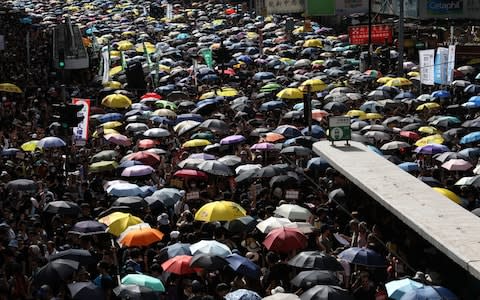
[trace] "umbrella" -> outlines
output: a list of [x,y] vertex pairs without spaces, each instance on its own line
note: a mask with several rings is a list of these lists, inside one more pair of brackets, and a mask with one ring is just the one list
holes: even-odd
[[153,228],[142,228],[140,229],[132,230],[127,233],[119,238],[119,242],[122,246],[129,247],[136,247],[147,246],[157,242],[163,239],[164,234],[158,230]]
[[107,226],[106,225],[96,221],[90,220],[86,220],[88,221],[82,221],[75,223],[71,229],[70,229],[69,233],[71,233],[88,236],[89,235],[104,234],[107,228]]
[[37,143],[37,147],[42,149],[45,148],[55,148],[62,147],[66,146],[66,143],[61,139],[57,137],[46,137],[42,139]]
[[419,171],[419,165],[417,163],[411,162],[406,162],[396,165],[403,170],[407,172]]
[[39,141],[37,140],[32,140],[27,142],[26,142],[21,145],[21,149],[26,152],[35,152],[36,148],[37,150],[37,145]]
[[227,145],[239,143],[243,142],[246,140],[244,136],[240,135],[233,135],[224,138],[220,140],[220,144],[223,145]]
[[229,167],[233,167],[241,164],[242,163],[242,159],[239,157],[235,155],[227,155],[218,159],[218,161],[228,166]]
[[394,299],[400,300],[406,292],[420,288],[424,286],[425,285],[421,283],[408,278],[403,278],[405,279],[395,280],[391,281],[385,284],[385,285],[387,292],[389,298]]
[[98,221],[108,226],[107,232],[111,233],[116,236],[118,236],[129,226],[144,222],[141,219],[132,215],[128,213],[119,212],[115,212],[100,219]]
[[280,151],[281,154],[291,154],[297,156],[307,156],[311,154],[311,150],[305,147],[301,146],[290,146],[285,148]]
[[52,201],[47,204],[44,208],[44,212],[51,213],[51,214],[68,215],[78,215],[80,211],[80,207],[75,203],[70,201]]
[[443,137],[439,134],[433,134],[435,135],[430,135],[426,137],[420,139],[415,142],[415,145],[418,146],[425,146],[429,144],[442,144],[444,141]]
[[88,250],[80,249],[67,249],[69,250],[60,251],[56,253],[49,256],[49,261],[53,261],[61,259],[65,259],[74,261],[79,263],[83,265],[96,264],[97,260]]
[[143,135],[147,137],[159,138],[166,137],[170,136],[170,132],[168,130],[161,128],[151,128],[144,132]]
[[68,283],[68,288],[70,292],[70,294],[73,300],[77,300],[98,299],[103,299],[104,297],[104,293],[102,288],[96,285],[92,282],[77,282],[69,284]]
[[257,222],[253,217],[249,216],[243,216],[245,217],[240,217],[229,221],[224,224],[224,228],[231,232],[236,233],[244,232],[248,232],[255,228]]
[[315,285],[332,285],[339,286],[339,281],[334,272],[330,271],[322,270],[310,270],[308,271],[303,271],[297,274],[291,281],[292,285],[299,287],[303,289],[307,289],[312,287]]
[[174,173],[173,176],[175,176],[183,178],[190,178],[207,179],[208,177],[208,176],[205,172],[197,170],[183,169],[181,170],[179,170]]
[[238,289],[225,295],[225,300],[261,300],[262,298],[255,292],[250,290],[244,289]]
[[296,88],[286,88],[277,93],[276,96],[277,98],[284,99],[303,99],[303,92],[300,90]]
[[0,83],[0,91],[10,93],[23,93],[23,92],[17,85],[10,83]]
[[37,185],[36,184],[33,180],[25,179],[18,179],[10,181],[6,184],[6,189],[10,190],[10,191],[14,190],[15,191],[33,191],[37,189]]
[[153,166],[154,165],[158,164],[161,160],[159,156],[153,153],[146,151],[139,151],[127,156],[127,160],[134,160],[139,161],[147,165]]
[[274,212],[274,214],[286,218],[290,220],[304,220],[306,221],[310,219],[312,215],[310,211],[307,209],[298,205],[294,204],[281,204]]
[[186,142],[182,145],[182,148],[186,148],[203,147],[209,145],[211,145],[211,142],[205,139],[194,139]]
[[215,256],[216,255],[202,254],[198,254],[192,257],[191,256],[190,267],[195,268],[200,268],[213,271],[216,270],[223,270],[223,269],[228,263],[223,257]]
[[228,201],[216,201],[205,204],[195,213],[195,220],[200,221],[210,222],[215,221],[230,221],[242,217],[246,216],[246,211],[238,204],[234,202]]
[[266,300],[300,300],[299,296],[295,295],[297,294],[287,293],[282,293],[278,292],[274,294],[263,298],[261,299]]
[[165,292],[165,288],[162,282],[158,279],[154,277],[142,274],[129,274],[127,275],[121,279],[121,284],[125,285],[130,284],[149,288],[154,291],[161,292]]
[[89,165],[89,171],[93,173],[106,172],[116,170],[118,167],[118,163],[115,161],[97,161],[99,162],[95,162]]
[[393,142],[384,143],[386,144],[382,145],[380,149],[386,151],[393,150],[397,150],[411,147],[411,145],[405,142],[397,141],[391,141]]
[[149,175],[155,172],[155,171],[151,166],[145,165],[136,165],[125,168],[122,172],[120,176],[129,177],[144,176]]
[[256,226],[262,233],[268,233],[272,231],[274,229],[280,228],[287,224],[291,223],[290,219],[284,218],[270,217],[258,223]]
[[260,267],[247,258],[239,255],[237,254],[231,254],[233,255],[229,255],[224,259],[228,262],[228,266],[237,273],[252,278],[257,279],[260,277],[261,273]]
[[449,151],[449,148],[443,145],[435,144],[426,144],[428,145],[417,147],[415,150],[416,153],[428,154],[431,155],[435,154]]
[[232,170],[226,165],[222,163],[217,160],[207,160],[209,161],[205,161],[198,165],[198,169],[205,172],[209,174],[220,176],[232,176],[233,174]]
[[203,128],[208,129],[213,132],[216,133],[223,133],[228,131],[229,126],[224,121],[216,119],[207,119],[198,126],[201,128]]
[[173,273],[173,274],[182,275],[191,274],[196,272],[196,270],[191,267],[190,264],[192,260],[192,256],[184,255],[180,255],[171,258],[164,262],[161,265],[164,272]]
[[307,245],[307,237],[296,228],[289,228],[283,227],[281,228],[273,229],[266,237],[263,243],[264,246],[269,250],[283,253],[287,253],[293,250],[304,249]]
[[360,265],[371,267],[382,267],[386,266],[386,262],[385,258],[373,250],[367,248],[351,247],[339,253],[338,257],[345,260],[350,263]]
[[116,183],[116,184],[109,186],[106,191],[110,195],[118,197],[127,196],[138,196],[143,194],[143,192],[138,185],[134,184],[126,183]]
[[55,287],[60,286],[61,282],[71,277],[78,268],[79,266],[79,262],[67,259],[58,259],[48,262],[46,265],[39,269],[37,273],[34,278],[35,283],[39,285],[46,284],[50,285],[51,287]]
[[111,108],[124,108],[124,109],[129,107],[132,105],[132,101],[126,96],[121,94],[111,94],[102,99],[102,105]]
[[461,204],[462,202],[461,198],[453,192],[447,189],[438,187],[433,187],[432,189],[436,191],[449,199],[454,202],[458,204]]
[[171,207],[176,203],[182,199],[185,194],[185,191],[176,189],[177,188],[163,188],[161,189],[156,191],[150,196],[145,198],[145,200],[151,207],[155,205],[154,203],[158,201],[158,202],[162,203],[165,207]]
[[470,162],[469,162],[463,159],[450,159],[442,164],[441,167],[446,169],[450,171],[466,171],[474,167],[473,166]]
[[104,161],[115,161],[115,159],[119,156],[118,152],[117,152],[113,150],[105,150],[100,152],[99,152],[92,156],[90,160],[91,163],[94,163]]
[[225,257],[231,254],[232,254],[230,248],[226,245],[222,243],[212,240],[202,240],[202,241],[195,243],[190,246],[190,250],[193,255],[200,254],[206,254],[215,255],[223,257]]
[[347,290],[344,289],[337,286],[331,285],[316,285],[303,293],[300,297],[301,300],[352,300],[354,299]]
[[461,138],[460,143],[461,144],[475,143],[480,141],[480,132],[473,132],[466,135]]
[[425,286],[427,285],[421,287],[409,290],[399,299],[404,300],[456,300],[458,299],[451,291],[446,288],[439,286]]
[[161,249],[159,255],[161,263],[171,258],[182,255],[191,256],[190,245],[191,244],[181,243],[177,243],[165,247]]
[[121,299],[140,300],[157,300],[159,296],[155,291],[150,288],[134,284],[121,284],[113,289],[114,294]]

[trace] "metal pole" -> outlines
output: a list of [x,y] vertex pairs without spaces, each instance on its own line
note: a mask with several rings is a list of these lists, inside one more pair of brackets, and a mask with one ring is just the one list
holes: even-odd
[[372,34],[371,36],[372,28],[372,0],[368,0],[368,62],[367,69],[371,69],[372,61]]
[[404,45],[404,0],[399,0],[399,6],[400,4],[399,11],[399,20],[398,24],[399,26],[398,47],[399,56],[398,61],[399,65],[398,66],[398,75],[401,76],[403,75],[403,65]]
[[26,46],[27,54],[26,52],[27,58],[27,66],[30,67],[30,62],[31,58],[29,57],[31,57],[30,52],[30,30],[28,30],[26,34]]

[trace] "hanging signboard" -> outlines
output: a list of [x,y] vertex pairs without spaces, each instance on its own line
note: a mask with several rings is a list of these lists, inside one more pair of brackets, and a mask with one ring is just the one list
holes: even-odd
[[[384,44],[385,42],[389,43],[389,44],[393,42],[393,33],[391,25],[372,25],[372,29],[371,38],[373,44]],[[356,26],[349,26],[349,34],[350,44],[360,45],[364,45],[368,44],[369,34],[368,25],[360,25]]]

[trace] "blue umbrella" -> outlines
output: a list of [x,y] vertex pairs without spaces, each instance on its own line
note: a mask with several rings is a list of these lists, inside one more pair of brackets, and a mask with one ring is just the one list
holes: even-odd
[[253,63],[253,61],[251,57],[247,55],[240,55],[237,59],[237,61],[239,61],[243,62],[247,64],[249,64]]
[[229,267],[233,269],[236,272],[242,275],[244,275],[255,279],[259,278],[261,274],[260,267],[245,257],[241,256],[237,254],[233,254],[226,257],[225,260],[229,263]]
[[186,33],[179,33],[176,37],[176,39],[181,40],[190,38],[190,35]]
[[307,168],[311,170],[317,169],[320,170],[324,170],[331,166],[329,164],[325,159],[324,159],[320,157],[313,157],[315,158],[311,158],[307,163]]
[[480,96],[473,96],[468,99],[468,103],[474,103],[478,105],[480,105]]
[[8,148],[3,150],[2,149],[1,155],[4,156],[15,156],[18,152],[22,151],[16,148]]
[[409,92],[402,92],[400,93],[394,97],[394,100],[411,99],[414,99],[415,97],[415,95],[413,93]]
[[480,107],[480,101],[478,102],[466,102],[462,104],[463,107],[470,108],[476,108]]
[[[312,125],[312,126],[311,136],[318,139],[325,138],[326,136],[325,132],[321,126],[317,125]],[[302,129],[301,133],[304,135],[308,135],[308,127],[303,129]]]
[[451,96],[450,92],[449,92],[445,90],[437,90],[439,91],[434,91],[431,95],[431,97],[436,98],[451,98]]
[[380,150],[376,147],[371,145],[367,145],[367,148],[371,151],[381,156],[383,156],[383,154],[381,150]]
[[283,108],[285,105],[285,103],[281,101],[275,100],[273,101],[269,101],[262,104],[259,109],[261,111],[269,111],[271,110]]
[[134,196],[138,196],[142,194],[143,192],[138,185],[134,184],[126,183],[121,183],[110,186],[107,190],[107,194],[118,197]]
[[66,143],[61,139],[57,137],[45,137],[38,142],[37,147],[40,148],[53,148],[62,147],[66,146]]
[[190,244],[184,243],[177,243],[172,245],[165,247],[161,249],[159,254],[161,263],[162,262],[167,260],[170,258],[181,255],[191,255],[190,246]]
[[302,136],[302,132],[298,129],[297,128],[286,125],[282,125],[278,127],[272,132],[280,134],[284,136],[288,139],[293,138],[300,136]]
[[367,248],[351,247],[341,252],[338,256],[341,259],[343,259],[352,264],[361,265],[371,267],[382,267],[386,266],[386,262],[385,258],[373,250]]
[[389,298],[397,300],[400,300],[402,297],[406,292],[420,288],[424,286],[425,285],[421,283],[408,278],[403,279],[391,281],[385,284],[387,292]]
[[166,117],[160,116],[155,116],[157,115],[149,117],[149,120],[155,123],[157,123],[169,125],[174,125],[175,123],[175,122],[171,120]]
[[182,115],[178,115],[175,121],[176,121],[176,124],[181,123],[179,122],[190,120],[199,122],[203,122],[204,120],[204,119],[201,115],[197,114],[180,114]]
[[467,158],[472,159],[477,159],[480,155],[480,148],[476,148],[470,147],[472,148],[467,148],[460,151],[457,153]]
[[139,196],[143,198],[147,197],[151,195],[157,190],[156,187],[152,186],[150,186],[144,185],[146,186],[141,186],[140,189],[141,193],[137,196]]
[[266,80],[275,78],[275,75],[273,73],[269,72],[259,72],[255,74],[254,73],[253,80],[258,81]]
[[473,143],[480,141],[480,131],[476,131],[478,132],[473,132],[466,135],[461,138],[460,143],[460,144],[464,144]]
[[402,297],[397,299],[406,300],[454,300],[458,299],[451,291],[446,288],[439,286],[424,286],[419,288],[411,290],[405,293]]
[[120,168],[125,168],[137,165],[143,165],[145,164],[140,161],[134,160],[127,160],[123,162],[117,167]]
[[476,95],[480,93],[480,85],[474,84],[470,84],[464,88],[464,93],[471,95]]
[[239,289],[225,295],[225,300],[260,300],[263,298],[260,296],[255,292],[250,290],[243,289]]
[[407,172],[419,171],[419,167],[417,163],[411,162],[405,162],[397,165],[397,166],[401,168],[403,170]]
[[99,122],[104,123],[112,121],[118,121],[123,119],[123,114],[119,113],[108,113],[103,115],[98,118]]
[[206,82],[213,82],[219,80],[219,77],[215,74],[209,74],[205,75],[199,78],[201,80],[199,81]]

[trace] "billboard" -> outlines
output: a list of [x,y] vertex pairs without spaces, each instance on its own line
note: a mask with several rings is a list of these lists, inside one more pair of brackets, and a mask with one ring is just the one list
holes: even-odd
[[265,0],[265,6],[267,14],[282,14],[297,13],[304,12],[305,8],[305,1],[303,0]]
[[[372,11],[376,13],[391,15],[398,15],[400,8],[400,0],[372,0]],[[419,18],[419,3],[423,0],[404,0],[404,16],[407,18]]]
[[430,49],[426,50],[419,50],[419,54],[420,76],[420,80],[422,84],[429,85],[434,85],[434,68],[435,62],[434,64],[435,56],[435,50],[433,49]]
[[[393,34],[391,25],[380,25],[372,25],[372,31],[371,36],[373,44],[377,44],[392,43],[393,39]],[[360,25],[356,26],[349,26],[349,40],[351,44],[360,45],[364,45],[368,44],[369,34],[368,25]]]
[[305,11],[307,16],[332,16],[336,14],[336,5],[335,0],[305,0]]

